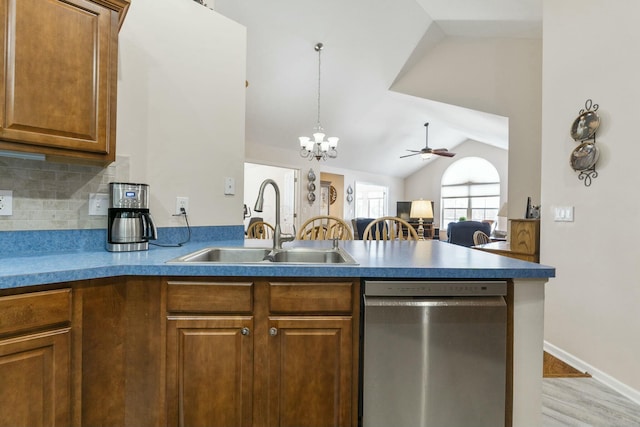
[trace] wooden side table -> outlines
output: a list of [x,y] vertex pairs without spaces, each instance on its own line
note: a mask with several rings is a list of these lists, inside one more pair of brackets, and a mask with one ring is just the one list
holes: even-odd
[[472,246],[476,249],[530,262],[539,262],[540,219],[510,219],[511,228],[510,241],[505,241],[493,242],[482,245]]

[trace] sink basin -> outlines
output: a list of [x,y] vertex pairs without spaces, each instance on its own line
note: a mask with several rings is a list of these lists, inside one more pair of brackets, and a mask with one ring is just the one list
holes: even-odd
[[219,263],[230,264],[253,263],[302,264],[341,264],[348,265],[357,263],[347,252],[341,249],[290,248],[290,249],[276,250],[261,248],[227,247],[209,247],[168,261],[168,263],[189,264],[197,264]]
[[169,263],[253,263],[263,261],[267,255],[271,252],[271,249],[259,248],[227,247],[229,248],[206,248],[169,261]]
[[352,258],[344,251],[340,249],[318,249],[295,248],[279,251],[274,251],[267,257],[270,261],[278,263],[313,264],[356,264],[355,260]]

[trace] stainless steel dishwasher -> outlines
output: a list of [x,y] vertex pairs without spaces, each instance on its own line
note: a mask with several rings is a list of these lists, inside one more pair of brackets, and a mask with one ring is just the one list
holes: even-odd
[[363,304],[363,350],[361,412],[363,427],[387,427],[391,426],[414,427],[461,427],[504,426],[506,386],[506,342],[507,312],[505,300],[506,281],[365,281]]

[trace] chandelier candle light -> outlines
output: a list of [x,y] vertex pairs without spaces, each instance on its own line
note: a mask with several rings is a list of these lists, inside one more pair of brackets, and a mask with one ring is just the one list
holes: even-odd
[[317,108],[317,123],[312,138],[306,137],[299,137],[300,145],[300,153],[301,157],[306,158],[310,160],[314,158],[319,161],[337,157],[337,151],[338,137],[328,137],[325,141],[325,134],[320,122],[320,94],[321,72],[321,52],[323,48],[323,43],[317,43],[314,48],[318,53],[318,85]]
[[433,211],[432,206],[430,200],[424,200],[420,199],[411,202],[410,217],[413,218],[419,218],[419,226],[417,231],[419,240],[424,240],[424,234],[423,219],[433,219]]

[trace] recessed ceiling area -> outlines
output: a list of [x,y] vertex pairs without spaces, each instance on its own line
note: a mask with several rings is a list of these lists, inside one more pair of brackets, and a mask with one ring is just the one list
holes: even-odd
[[[495,98],[493,67],[504,67],[495,40],[541,38],[541,0],[495,0],[479,2],[475,0],[396,0],[392,2],[372,2],[368,0],[329,0],[310,2],[283,0],[268,2],[261,0],[215,0],[215,10],[247,27],[247,70],[246,145],[268,146],[285,150],[298,150],[298,136],[309,135],[316,122],[317,110],[318,58],[313,46],[319,42],[323,43],[321,75],[321,123],[328,135],[340,137],[338,158],[330,160],[331,166],[405,178],[429,163],[416,157],[399,159],[408,150],[424,147],[424,123],[429,122],[429,146],[454,151],[456,146],[470,139],[508,149],[508,111],[502,111]],[[476,64],[483,60],[481,73],[475,78],[472,66],[460,68],[459,55],[483,50],[492,54],[475,59]],[[488,47],[474,44],[490,38]],[[464,84],[448,78],[457,74]],[[448,66],[457,68],[451,73],[446,70]]]

